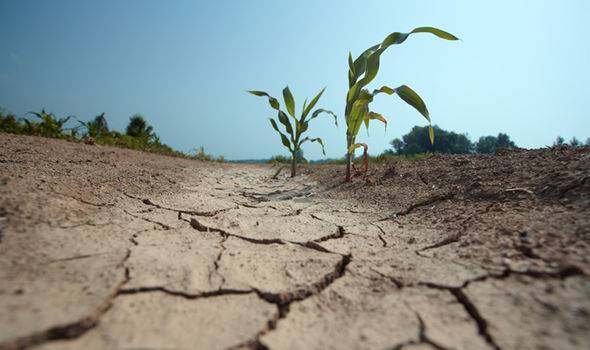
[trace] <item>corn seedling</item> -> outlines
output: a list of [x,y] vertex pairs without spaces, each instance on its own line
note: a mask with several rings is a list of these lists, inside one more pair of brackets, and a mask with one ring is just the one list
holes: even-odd
[[108,134],[109,132],[108,124],[104,112],[97,116],[92,120],[87,122],[79,120],[80,126],[86,129],[85,138],[91,138],[96,139],[100,137]]
[[293,125],[286,113],[281,110],[279,101],[265,92],[261,91],[247,91],[255,96],[264,96],[268,98],[270,106],[278,112],[278,120],[283,126],[287,135],[280,131],[277,122],[274,118],[269,118],[272,127],[280,136],[282,144],[289,149],[291,156],[291,177],[296,176],[296,166],[301,147],[305,142],[316,142],[321,145],[323,154],[325,155],[324,143],[321,138],[316,138],[302,137],[304,133],[308,130],[309,122],[323,113],[329,114],[334,117],[336,126],[337,126],[337,117],[333,112],[320,108],[316,110],[310,115],[310,113],[324,92],[325,88],[320,91],[311,101],[308,106],[306,99],[303,105],[302,111],[299,118],[296,117],[295,101],[289,88],[285,87],[283,90],[283,96],[287,111],[293,122]]
[[32,134],[37,134],[44,137],[59,138],[65,137],[64,130],[64,126],[71,117],[57,118],[51,113],[46,113],[43,109],[40,113],[34,112],[30,112],[27,114],[31,114],[40,119],[40,122],[34,122],[24,118],[25,128]]
[[387,36],[382,42],[367,49],[353,61],[351,52],[348,58],[349,72],[348,70],[349,88],[346,99],[345,117],[347,126],[347,156],[346,181],[351,181],[351,169],[354,152],[357,148],[364,147],[363,160],[364,172],[366,176],[368,168],[368,145],[361,143],[356,143],[356,137],[363,123],[368,130],[370,120],[379,120],[387,126],[387,120],[383,115],[370,111],[369,105],[377,94],[384,93],[391,95],[396,94],[404,101],[416,109],[430,123],[429,132],[430,143],[434,143],[434,132],[432,128],[428,110],[423,100],[416,92],[406,85],[402,85],[396,88],[384,86],[371,92],[365,88],[377,75],[379,68],[381,54],[392,45],[403,43],[413,33],[430,33],[440,38],[448,40],[459,40],[454,35],[436,28],[428,27],[420,27],[413,30],[409,33],[394,32]]

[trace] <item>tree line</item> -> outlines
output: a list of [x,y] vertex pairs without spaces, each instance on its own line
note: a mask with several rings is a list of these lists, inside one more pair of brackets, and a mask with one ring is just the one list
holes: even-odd
[[[410,156],[419,154],[428,153],[465,154],[493,154],[499,149],[510,149],[517,148],[515,142],[510,139],[510,136],[504,133],[500,133],[496,136],[483,136],[473,143],[467,135],[445,130],[435,125],[434,130],[436,135],[436,139],[434,143],[430,143],[428,139],[429,131],[429,127],[423,127],[417,126],[413,127],[411,131],[400,138],[393,139],[390,143],[392,149],[385,151],[386,154],[393,154]],[[558,146],[567,144],[562,136],[558,136],[553,145]],[[583,144],[574,137],[570,140],[569,145],[575,147],[580,146]],[[590,137],[586,141],[586,145],[590,145]]]

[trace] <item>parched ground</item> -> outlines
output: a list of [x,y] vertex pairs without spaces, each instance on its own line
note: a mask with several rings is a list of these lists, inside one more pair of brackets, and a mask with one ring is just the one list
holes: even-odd
[[0,349],[447,349],[590,349],[590,147],[501,152],[493,156],[435,156],[419,161],[373,166],[369,184],[358,177],[352,184],[342,184],[342,167],[328,166],[307,167],[294,181],[282,176],[272,179],[275,169],[265,166],[226,165],[179,159],[101,146],[92,146],[47,139],[0,134]]

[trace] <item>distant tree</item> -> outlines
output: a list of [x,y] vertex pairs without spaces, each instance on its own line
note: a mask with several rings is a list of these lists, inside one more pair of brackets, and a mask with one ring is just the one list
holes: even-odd
[[405,146],[404,142],[400,139],[398,138],[394,138],[390,143],[391,147],[392,145],[393,151],[397,154],[403,154],[404,150],[404,146]]
[[143,116],[139,114],[135,114],[130,118],[129,123],[126,129],[126,133],[127,135],[148,140],[148,141],[157,138],[153,131],[153,127],[147,124]]
[[577,147],[582,145],[582,143],[574,136],[569,142],[569,144],[573,147]]
[[401,141],[398,137],[390,142],[395,153],[402,155],[411,155],[429,152],[456,154],[467,154],[473,152],[473,145],[466,135],[453,132],[446,131],[435,125],[434,128],[435,137],[434,144],[431,144],[429,140],[429,127],[422,127],[416,126],[407,134],[403,136]]
[[554,140],[553,146],[560,146],[564,144],[565,143],[565,139],[563,137],[559,136],[558,135],[555,141]]
[[511,141],[509,136],[503,133],[499,133],[498,136],[483,136],[479,138],[475,145],[475,149],[477,153],[484,154],[491,154],[497,152],[495,151],[502,148],[511,149],[517,147],[515,143]]
[[16,133],[20,133],[22,128],[18,120],[14,115],[10,113],[6,113],[4,109],[0,108],[0,132]]
[[516,146],[514,142],[510,140],[510,138],[507,134],[501,133],[499,133],[497,137],[496,147],[497,149],[502,148],[510,149],[515,148],[516,148]]
[[586,140],[585,144],[586,146],[590,146],[590,138],[589,136]]
[[497,141],[496,137],[492,136],[483,136],[479,138],[479,139],[476,143],[475,148],[477,153],[484,154],[490,154],[495,152],[496,141]]

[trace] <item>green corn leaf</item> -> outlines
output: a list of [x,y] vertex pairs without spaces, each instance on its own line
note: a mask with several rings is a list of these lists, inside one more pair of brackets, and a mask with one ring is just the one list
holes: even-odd
[[352,55],[350,51],[349,53],[348,60],[349,70],[348,74],[349,82],[349,87],[353,85],[354,85],[355,81],[356,81],[355,72],[354,63],[352,59]]
[[416,28],[411,32],[414,33],[430,33],[435,35],[440,38],[448,40],[461,40],[455,36],[454,35],[440,29],[432,27],[418,27],[420,28]]
[[[381,54],[391,45],[403,43],[411,34],[418,33],[430,33],[440,38],[448,40],[458,40],[458,38],[451,34],[442,30],[432,27],[420,27],[415,29],[408,33],[395,32],[390,34],[383,40],[381,44],[375,45],[371,47],[361,54],[354,63],[355,69],[354,81],[351,85],[347,97],[347,101],[350,102],[354,101],[360,89],[369,84],[377,75],[379,68]],[[355,81],[363,74],[363,78],[359,81]]]
[[291,145],[289,140],[278,128],[277,124],[275,120],[271,118],[269,118],[270,121],[273,128],[280,134],[281,140],[284,146],[288,148],[291,152],[292,150]]
[[66,124],[73,116],[66,116],[68,117],[60,118],[58,121],[58,123],[60,127]]
[[348,128],[347,132],[348,131],[357,130],[354,134],[355,136],[358,131],[356,127],[360,128],[360,126],[365,114],[368,113],[368,104],[373,101],[373,97],[367,90],[363,89],[358,95],[350,108],[347,119],[346,120]]
[[259,96],[264,96],[268,97],[269,103],[273,109],[278,110],[280,109],[280,105],[277,99],[271,96],[270,95],[263,91],[258,91],[253,90],[249,91],[246,91],[254,95]]
[[382,86],[382,87],[373,91],[373,95],[377,95],[379,93],[385,93],[389,95],[393,95],[391,94],[395,93],[395,89],[392,88],[387,86]]
[[287,85],[283,90],[283,96],[288,113],[294,118],[295,118],[295,103],[292,94]]
[[355,101],[352,107],[350,112],[349,119],[347,122],[347,134],[351,136],[356,137],[365,118],[365,117],[369,112],[368,107],[369,101],[365,99],[360,99]]
[[306,137],[302,140],[301,141],[299,145],[301,146],[304,143],[308,141],[312,142],[316,142],[320,144],[322,148],[322,152],[324,156],[326,155],[325,152],[324,144],[321,138],[315,138],[311,139],[308,137]]
[[313,108],[318,101],[322,95],[326,88],[324,87],[310,102],[303,111],[302,114],[301,118],[302,122],[306,117]]
[[42,120],[44,119],[43,117],[44,111],[43,114],[35,112],[29,112],[26,114],[31,114],[37,117]]
[[311,118],[309,119],[310,121],[318,116],[322,113],[325,113],[330,115],[334,117],[335,125],[338,126],[337,115],[331,111],[323,109],[320,108],[313,112]]
[[366,68],[367,59],[369,55],[379,48],[381,44],[377,44],[373,46],[364,51],[354,62],[354,71],[355,73],[354,78],[354,82],[365,72]]
[[301,127],[299,131],[300,134],[305,133],[303,132],[307,131],[309,125],[309,121],[305,121],[301,123]]
[[293,129],[288,117],[284,112],[279,110],[278,115],[279,122],[285,126],[285,129],[292,139],[294,138]]
[[387,86],[383,86],[379,89],[373,90],[373,95],[376,95],[380,93],[385,93],[389,95],[396,93],[407,103],[413,107],[417,110],[430,122],[429,113],[424,101],[422,99],[416,92],[406,85],[403,85],[399,87],[394,89]]
[[419,112],[430,122],[429,112],[424,102],[420,96],[416,92],[406,85],[403,85],[395,89],[395,91],[401,99],[413,107]]

